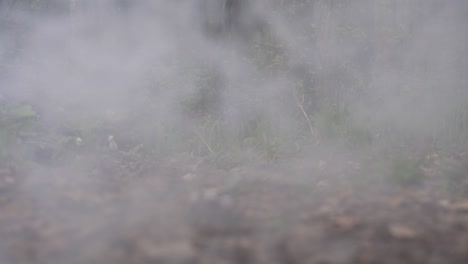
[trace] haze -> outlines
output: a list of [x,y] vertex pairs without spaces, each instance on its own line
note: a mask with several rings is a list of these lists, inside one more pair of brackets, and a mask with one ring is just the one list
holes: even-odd
[[[431,203],[464,201],[468,194],[468,182],[465,176],[468,166],[468,2],[429,0],[366,0],[344,1],[302,0],[178,0],[132,1],[126,0],[14,1],[2,0],[0,5],[0,139],[2,150],[0,157],[0,180],[15,182],[15,191],[6,198],[4,226],[14,219],[30,219],[0,233],[17,238],[0,241],[0,263],[153,263],[222,263],[215,256],[224,251],[211,244],[224,243],[219,236],[235,237],[234,248],[260,248],[266,252],[246,260],[227,249],[229,263],[317,263],[324,259],[333,263],[354,263],[357,244],[339,244],[322,257],[320,248],[329,246],[324,242],[310,247],[318,251],[311,257],[294,246],[284,259],[274,254],[282,251],[271,242],[287,233],[302,220],[303,212],[323,212],[323,205],[350,195],[350,200],[372,202],[382,195],[399,196],[427,193]],[[28,246],[28,229],[48,245],[30,245],[34,253],[10,250]],[[365,215],[353,204],[332,216],[351,213],[353,221]],[[462,263],[465,251],[451,263]],[[329,239],[311,235],[310,241]],[[399,224],[406,219],[395,212]],[[172,259],[176,254],[190,260]]]

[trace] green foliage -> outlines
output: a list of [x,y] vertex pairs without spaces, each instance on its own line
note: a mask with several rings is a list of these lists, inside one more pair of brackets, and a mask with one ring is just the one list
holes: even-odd
[[248,161],[249,157],[240,157],[244,151],[253,151],[256,156],[269,160],[277,160],[284,152],[284,145],[280,142],[286,142],[286,138],[282,137],[272,126],[270,122],[264,118],[257,119],[249,124],[244,124],[244,130],[239,133],[232,132],[220,121],[209,116],[204,118],[202,122],[193,129],[193,136],[187,139],[189,152],[196,155],[208,155],[214,162],[231,163],[237,163],[241,161]]
[[19,155],[25,155],[24,150],[25,151],[23,139],[34,133],[34,127],[36,124],[37,114],[30,105],[3,105],[0,109],[0,160],[10,159]]
[[189,141],[189,147],[192,153],[199,154],[207,154],[214,158],[219,157],[222,152],[223,148],[226,139],[221,124],[218,120],[214,119],[209,116],[206,116],[199,126],[194,128],[194,136],[196,137]]
[[[258,116],[248,121],[239,122],[234,130],[222,117],[224,90],[228,85],[215,67],[202,63],[187,65],[185,58],[175,59],[156,70],[157,79],[149,92],[155,96],[148,99],[141,108],[135,111],[133,118],[144,124],[124,124],[117,128],[110,128],[100,120],[88,120],[65,125],[68,120],[54,120],[68,128],[72,133],[43,129],[33,108],[28,104],[0,106],[0,159],[15,156],[27,156],[30,149],[36,148],[44,152],[51,152],[52,159],[59,159],[78,149],[75,138],[80,137],[84,148],[105,148],[105,139],[113,129],[128,130],[129,143],[122,151],[134,156],[139,153],[164,156],[186,151],[194,155],[209,156],[214,160],[242,160],[242,150],[249,149],[262,158],[272,160],[301,151],[307,141],[335,141],[352,148],[363,148],[371,145],[371,134],[379,130],[379,142],[392,147],[398,144],[413,152],[419,135],[402,132],[392,124],[356,122],[349,104],[360,104],[361,95],[371,88],[372,71],[367,71],[361,64],[372,65],[372,61],[361,61],[373,56],[366,52],[376,49],[376,58],[397,49],[392,46],[384,50],[386,44],[374,44],[382,39],[369,41],[368,27],[351,18],[371,10],[359,10],[357,14],[349,13],[347,1],[330,2],[324,1],[283,1],[275,7],[286,23],[294,23],[294,17],[314,6],[315,15],[305,18],[300,30],[288,32],[288,39],[283,41],[267,30],[259,34],[248,43],[246,59],[255,70],[247,74],[245,83],[265,80],[290,79],[290,99],[286,95],[277,103],[290,107],[284,115],[293,119],[292,124],[300,124],[294,132],[286,133],[277,129],[278,123],[271,117]],[[444,116],[445,123],[443,127],[431,128],[433,141],[441,145],[455,145],[468,140],[468,110],[466,93],[461,92],[460,98],[466,97],[450,115]],[[158,92],[171,89],[185,91],[187,87],[193,88],[193,93],[179,95],[179,110],[184,116],[184,124],[165,123],[151,126],[158,108],[151,107],[158,102]],[[404,184],[420,181],[421,174],[418,166],[409,159],[401,158],[393,162],[393,177],[395,181]],[[56,5],[65,6],[72,12],[80,10],[78,1],[69,1],[60,4],[48,1],[33,0],[29,1],[15,1],[33,12],[48,14]],[[387,25],[390,29],[382,33],[385,40],[401,36],[403,25]],[[351,54],[358,54],[358,59],[338,48],[340,43],[353,47]],[[303,56],[312,60],[301,60],[295,65],[295,56]],[[458,173],[450,172],[453,177],[452,182],[457,183]],[[383,5],[372,5],[376,9],[384,9]],[[380,31],[378,24],[371,30]],[[328,49],[327,44],[338,47]],[[257,101],[264,104],[263,97]],[[0,64],[0,70],[7,67]],[[9,1],[11,7],[14,1]]]
[[348,146],[352,147],[360,148],[368,146],[372,143],[372,138],[371,133],[368,128],[361,126],[351,124],[347,129],[346,138],[346,142],[350,145]]
[[316,125],[320,135],[323,137],[332,139],[334,138],[343,137],[346,133],[346,125],[348,117],[348,113],[345,111],[344,107],[337,107],[330,103],[325,103],[315,115]]
[[460,164],[448,161],[444,161],[442,167],[442,175],[446,176],[447,184],[447,189],[450,194],[455,197],[468,197],[468,164]]
[[281,71],[286,71],[287,63],[283,48],[279,42],[275,40],[271,34],[262,34],[256,41],[254,45],[255,54],[254,58],[254,62],[258,69],[263,73],[273,76]]
[[209,67],[205,67],[201,66],[199,70],[192,69],[193,73],[192,77],[196,90],[196,92],[185,98],[182,98],[182,102],[181,104],[182,110],[186,115],[197,118],[216,115],[220,111],[223,88],[223,80],[216,70]]
[[[456,142],[468,142],[468,103],[463,104],[465,105],[458,106],[452,115],[453,120],[452,121],[454,129],[455,130],[452,134],[452,139]],[[468,95],[466,96],[465,97],[465,102],[468,102]]]
[[359,124],[353,120],[353,118],[344,106],[336,106],[330,103],[323,105],[314,117],[317,129],[320,136],[324,139],[341,141],[346,145],[353,148],[358,147],[364,147],[371,144],[371,137],[370,129],[362,124]]
[[[281,154],[280,136],[277,132],[276,134],[274,129],[268,121],[264,119],[260,119],[256,124],[249,136],[251,140],[249,145],[253,147],[261,156],[269,160],[273,160],[278,159]],[[247,144],[248,142],[243,141]]]
[[420,162],[407,157],[400,156],[393,160],[392,169],[392,181],[400,185],[405,186],[417,184],[422,183],[424,179],[424,174],[420,166]]

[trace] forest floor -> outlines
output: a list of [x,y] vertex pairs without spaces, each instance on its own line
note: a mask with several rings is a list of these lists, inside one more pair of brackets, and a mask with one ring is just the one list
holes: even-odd
[[[104,159],[93,155],[76,156],[65,165],[39,168],[27,171],[7,169],[0,170],[0,264],[31,263],[38,264],[69,263],[181,263],[276,263],[280,264],[325,263],[468,263],[468,196],[451,194],[436,154],[429,156],[424,168],[424,182],[417,184],[399,185],[380,175],[392,174],[385,167],[373,166],[375,157],[330,150],[299,158],[291,158],[275,162],[259,161],[242,164],[215,164],[206,158],[195,158],[187,154],[156,161],[142,160],[128,162],[123,154],[111,155]],[[455,162],[468,164],[466,153],[459,153],[450,158]]]

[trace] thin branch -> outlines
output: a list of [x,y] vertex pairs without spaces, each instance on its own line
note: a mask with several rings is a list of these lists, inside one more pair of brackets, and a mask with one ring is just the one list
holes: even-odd
[[213,150],[202,135],[199,133],[198,132],[195,128],[194,130],[194,133],[199,137],[202,142],[211,154],[214,155],[214,151]]
[[312,123],[303,105],[304,99],[304,95],[302,96],[302,100],[300,100],[297,94],[297,92],[293,93],[295,94],[296,102],[301,111],[305,118],[309,127],[310,132],[313,137],[315,135],[315,131],[313,127]]

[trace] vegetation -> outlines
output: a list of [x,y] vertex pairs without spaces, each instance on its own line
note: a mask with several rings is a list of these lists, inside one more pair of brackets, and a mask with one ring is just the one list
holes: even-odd
[[409,0],[0,0],[0,263],[8,263],[428,263],[468,263],[468,34],[468,1]]
[[[116,130],[123,126],[127,128],[127,133],[116,136],[118,141],[124,142],[119,150],[129,153],[137,147],[146,155],[165,156],[183,152],[203,156],[208,155],[215,160],[222,156],[237,156],[245,149],[253,150],[259,157],[271,160],[290,155],[300,154],[320,142],[337,142],[348,148],[357,149],[368,149],[376,146],[405,148],[410,152],[418,152],[422,149],[441,150],[464,143],[468,140],[468,110],[466,89],[456,88],[467,83],[457,83],[442,92],[448,97],[463,98],[451,106],[432,114],[433,125],[423,129],[407,129],[406,122],[411,122],[424,116],[417,114],[404,121],[383,118],[384,112],[368,116],[356,115],[362,107],[378,104],[382,98],[367,98],[376,87],[375,67],[388,62],[384,60],[401,60],[406,54],[399,48],[412,41],[413,16],[416,12],[386,24],[375,21],[376,28],[369,28],[367,23],[347,18],[342,15],[355,7],[348,1],[303,1],[277,1],[275,12],[285,19],[301,14],[302,10],[314,5],[317,15],[306,22],[310,24],[300,32],[292,32],[290,38],[285,41],[278,38],[272,30],[261,30],[254,39],[246,39],[248,54],[254,55],[246,59],[255,71],[248,78],[266,80],[283,76],[288,86],[280,100],[272,103],[285,110],[281,117],[272,115],[264,110],[266,102],[248,102],[254,106],[248,117],[233,121],[225,117],[224,113],[244,106],[224,105],[225,90],[232,88],[212,66],[200,65],[191,68],[184,65],[175,66],[177,71],[183,72],[183,78],[195,85],[196,92],[178,97],[180,115],[184,118],[184,125],[170,123],[159,126],[145,126],[144,134],[140,125],[133,126],[127,122],[134,119],[144,120],[145,124],[151,123],[155,112],[153,105],[158,99],[158,90],[173,89],[185,84],[178,81],[157,78],[148,85],[150,94],[143,106],[120,124],[109,124],[100,120],[54,120],[61,125],[45,126],[43,116],[37,115],[33,102],[7,102],[5,98],[1,104],[0,121],[1,159],[30,159],[38,148],[50,152],[48,160],[63,157],[63,151],[75,151],[75,147],[67,147],[79,137],[85,147],[104,150],[108,134],[119,134]],[[91,8],[74,1],[0,1],[2,10],[24,10],[38,14],[54,10],[54,14],[69,15]],[[403,78],[414,74],[416,80],[411,80],[419,87],[403,87],[408,83],[402,83],[394,90],[406,94],[402,103],[402,111],[411,111],[421,101],[435,97],[441,90],[435,85],[423,85],[426,75],[415,72],[402,73]],[[395,162],[395,176],[405,182],[419,177],[414,166],[399,160]],[[398,5],[391,9],[381,1],[375,1],[366,12],[373,8],[373,13],[368,19],[378,20],[379,14],[391,12],[398,16]],[[325,45],[337,45],[345,42],[359,49],[351,55],[327,50]],[[308,64],[296,61],[287,49],[298,47],[303,50],[293,50],[297,54],[317,57]],[[12,27],[8,30],[10,39],[18,40],[25,34],[24,29]],[[16,62],[14,57],[7,60],[2,58],[0,68],[8,74],[8,68]],[[21,50],[6,50],[0,55],[6,59],[6,54],[20,54]],[[286,116],[289,121],[288,127],[284,127],[278,119]],[[60,128],[70,123],[65,132]],[[119,9],[129,8],[120,4]]]
[[393,162],[393,178],[396,183],[403,185],[408,185],[417,184],[422,182],[424,178],[424,174],[419,163],[416,161],[407,158],[401,157],[397,157]]

